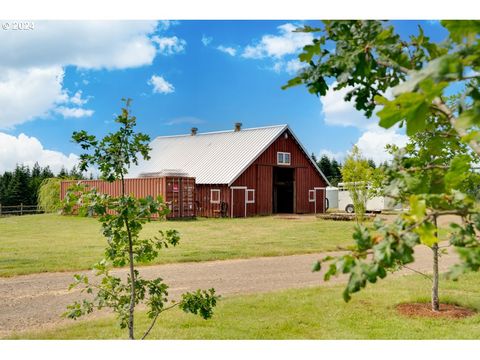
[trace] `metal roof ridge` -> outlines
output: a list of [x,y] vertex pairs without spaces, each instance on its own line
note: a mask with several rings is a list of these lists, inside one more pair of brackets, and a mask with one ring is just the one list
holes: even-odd
[[224,130],[208,132],[198,133],[195,135],[191,135],[190,133],[186,134],[171,135],[159,136],[155,137],[154,140],[157,139],[181,137],[194,137],[202,135],[210,135],[215,134],[230,133],[241,132],[255,130],[274,128],[284,128],[288,127],[288,124],[280,124],[278,125],[273,125],[260,127],[248,128],[243,129],[239,131],[231,130]]

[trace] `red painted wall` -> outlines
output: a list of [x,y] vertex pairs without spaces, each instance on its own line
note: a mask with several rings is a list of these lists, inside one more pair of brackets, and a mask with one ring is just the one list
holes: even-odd
[[[309,190],[313,190],[316,187],[326,187],[327,183],[315,168],[288,130],[275,141],[271,144],[257,160],[245,170],[231,186],[247,186],[248,189],[256,189],[255,204],[247,204],[247,216],[256,215],[267,215],[272,213],[272,192],[273,194],[272,185],[273,167],[277,166],[277,152],[289,152],[291,155],[291,165],[282,165],[282,167],[295,168],[295,213],[315,213],[315,203],[309,201]],[[323,193],[323,199],[317,199],[317,212],[325,212],[325,192],[318,192],[318,197]],[[288,138],[283,137],[287,132]]]
[[[227,185],[220,185],[212,184],[214,185],[196,184],[196,212],[197,216],[206,217],[220,217],[221,215],[220,211],[222,202],[227,202],[227,211],[229,217],[230,215],[230,206],[229,208],[230,200],[230,190]],[[220,189],[220,204],[211,203],[211,189]]]

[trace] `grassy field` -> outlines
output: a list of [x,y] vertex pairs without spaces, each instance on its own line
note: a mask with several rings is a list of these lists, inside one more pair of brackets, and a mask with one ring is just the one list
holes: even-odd
[[[257,217],[244,219],[201,219],[190,221],[153,222],[146,225],[144,232],[145,236],[153,235],[160,229],[175,228],[181,233],[181,240],[179,246],[161,251],[156,263],[216,260],[265,256],[276,256],[333,250],[338,246],[346,245],[352,242],[351,234],[354,222],[339,222],[320,220],[313,217],[307,217],[295,220],[272,217]],[[0,276],[9,276],[32,273],[86,269],[102,258],[106,242],[100,232],[100,224],[95,219],[87,218],[61,216],[48,214],[17,217],[0,218]]]
[[[206,321],[176,309],[163,315],[151,334],[151,339],[480,339],[480,314],[464,319],[447,319],[407,318],[397,313],[395,305],[404,302],[428,301],[430,283],[424,279],[415,275],[410,275],[381,281],[355,296],[350,303],[346,304],[341,299],[342,286],[332,286],[247,296],[232,297],[221,300],[212,319]],[[128,331],[119,329],[113,316],[97,320],[83,321],[48,331],[17,335],[13,338],[42,339],[110,339],[125,338]],[[441,301],[454,303],[480,310],[480,274],[467,274],[457,282],[441,281]],[[141,330],[146,329],[148,322],[143,312],[138,318]]]

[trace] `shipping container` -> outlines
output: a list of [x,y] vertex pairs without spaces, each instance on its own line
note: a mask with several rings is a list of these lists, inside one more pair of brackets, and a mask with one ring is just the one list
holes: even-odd
[[[125,194],[132,195],[137,198],[144,198],[150,195],[155,198],[159,196],[169,205],[170,212],[167,216],[168,219],[187,218],[191,218],[195,217],[195,178],[183,176],[168,176],[158,177],[146,176],[142,178],[133,178],[125,179]],[[98,192],[116,197],[120,196],[122,191],[120,180],[109,182],[101,180],[69,180],[61,182],[61,189],[60,194],[62,201],[69,187],[77,183],[85,184],[88,188],[95,188]]]

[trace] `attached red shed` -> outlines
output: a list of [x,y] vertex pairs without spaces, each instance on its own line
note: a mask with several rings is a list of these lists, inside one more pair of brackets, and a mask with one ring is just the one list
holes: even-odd
[[142,162],[129,173],[134,177],[142,177],[165,171],[181,171],[196,179],[195,204],[196,215],[209,217],[218,216],[241,217],[279,213],[323,213],[326,209],[326,197],[325,188],[329,183],[316,164],[288,126],[284,125],[246,129],[241,129],[241,124],[236,124],[235,130],[206,133],[197,133],[196,129],[192,129],[192,133],[187,135],[157,137],[152,143],[151,160]]

